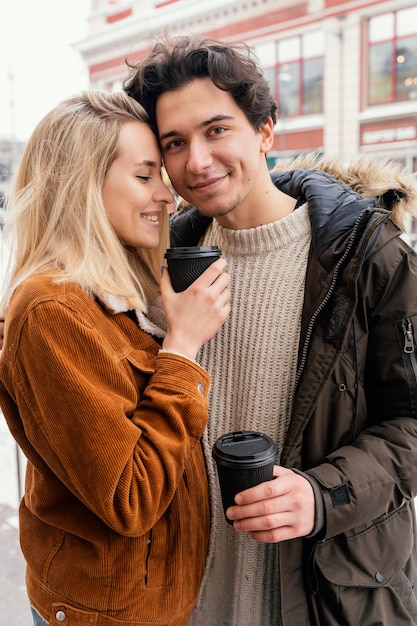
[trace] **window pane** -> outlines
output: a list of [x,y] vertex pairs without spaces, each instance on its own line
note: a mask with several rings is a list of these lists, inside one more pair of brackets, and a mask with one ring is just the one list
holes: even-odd
[[316,31],[314,32],[305,34],[303,37],[303,58],[308,58],[322,56],[324,53],[324,35],[322,31]]
[[368,97],[368,105],[376,104],[391,101],[391,43],[385,43],[372,46],[369,52],[369,74]]
[[273,95],[274,99],[277,99],[277,87],[275,83],[275,72],[274,68],[270,67],[271,68],[263,68],[263,72],[265,77],[269,83],[272,95]]
[[300,111],[300,100],[299,77],[299,62],[290,64],[288,63],[278,67],[278,92],[279,116],[284,117],[294,115],[298,115]]
[[417,7],[413,7],[402,11],[398,11],[397,16],[397,23],[396,32],[397,36],[401,36],[406,35],[413,33],[417,33]]
[[278,59],[280,63],[284,63],[288,61],[299,59],[301,55],[300,46],[300,37],[295,37],[293,38],[289,38],[279,42],[278,45]]
[[302,112],[305,114],[317,113],[322,112],[323,108],[323,60],[321,57],[320,59],[308,60],[304,62],[303,91],[303,99]]
[[270,41],[260,44],[259,44],[254,47],[254,51],[257,56],[259,60],[261,65],[266,66],[271,66],[275,65],[276,60],[275,45],[275,41]]
[[410,37],[397,41],[396,62],[396,100],[403,100],[416,99],[417,93],[417,37]]
[[393,39],[394,35],[394,14],[390,13],[386,14],[369,19],[369,42],[385,41],[389,39]]

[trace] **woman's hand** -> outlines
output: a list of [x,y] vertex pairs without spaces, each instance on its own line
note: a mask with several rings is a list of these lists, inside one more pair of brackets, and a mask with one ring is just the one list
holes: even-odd
[[167,321],[167,333],[163,343],[163,348],[177,351],[194,360],[200,347],[214,335],[224,322],[230,311],[230,298],[231,294],[228,288],[230,277],[224,270],[227,264],[225,260],[221,258],[209,266],[200,277],[193,282],[185,291],[177,293],[173,290],[167,269],[164,268],[160,283],[162,301]]

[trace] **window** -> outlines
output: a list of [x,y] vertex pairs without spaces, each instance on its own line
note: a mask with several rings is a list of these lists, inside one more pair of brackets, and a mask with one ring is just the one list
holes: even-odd
[[271,85],[272,92],[279,106],[279,117],[288,117],[323,112],[323,70],[324,36],[322,31],[314,31],[303,35],[264,43],[255,47],[255,51],[264,69],[265,74]]
[[369,20],[368,38],[369,42],[368,62],[369,72],[369,77],[367,94],[369,105],[391,102],[413,100],[417,99],[417,6],[375,17]]

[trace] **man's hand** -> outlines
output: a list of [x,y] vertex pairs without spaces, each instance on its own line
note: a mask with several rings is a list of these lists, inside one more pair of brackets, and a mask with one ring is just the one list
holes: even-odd
[[227,512],[227,517],[234,522],[233,526],[235,530],[248,533],[254,539],[261,542],[278,542],[308,535],[313,529],[315,518],[315,500],[312,486],[302,475],[280,466],[274,466],[274,479],[261,484],[239,493],[235,499],[238,506],[228,507]]

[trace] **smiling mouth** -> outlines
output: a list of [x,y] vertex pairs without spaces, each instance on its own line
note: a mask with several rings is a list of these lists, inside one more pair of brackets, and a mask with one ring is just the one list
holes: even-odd
[[198,192],[199,191],[207,189],[214,186],[220,182],[226,177],[222,176],[219,176],[219,177],[208,180],[202,181],[194,185],[190,185],[191,189]]
[[155,223],[159,222],[159,217],[158,215],[140,214],[141,218],[142,218],[148,221]]

